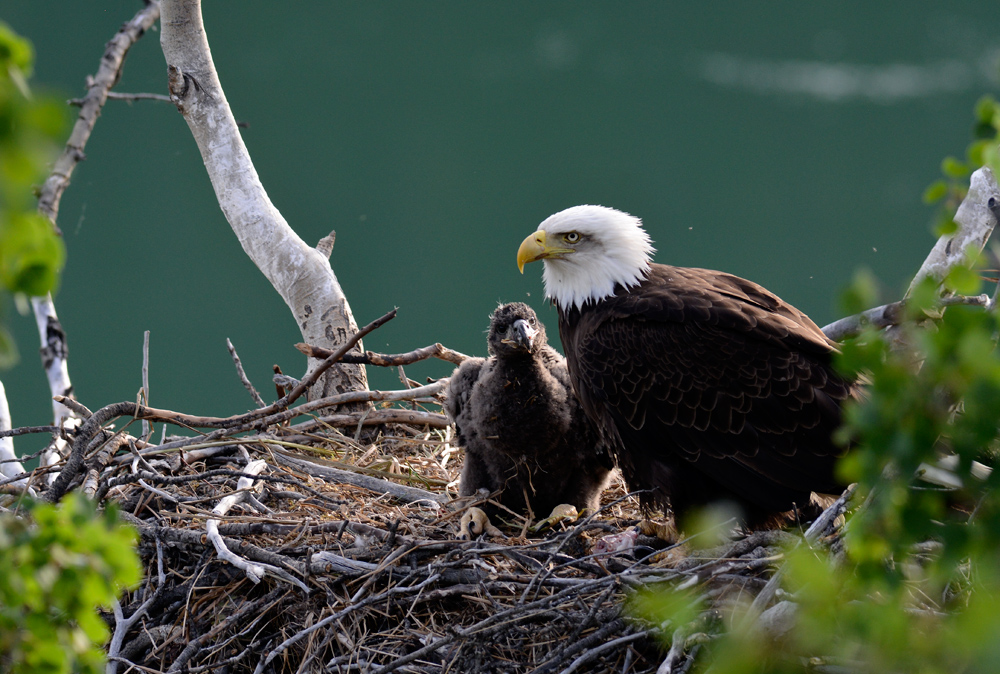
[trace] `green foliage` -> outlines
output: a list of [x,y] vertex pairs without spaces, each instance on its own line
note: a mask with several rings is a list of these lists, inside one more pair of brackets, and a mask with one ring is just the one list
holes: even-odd
[[[40,182],[59,149],[59,141],[66,127],[67,113],[65,106],[55,98],[32,94],[28,84],[35,55],[30,42],[18,36],[5,24],[0,21],[0,286],[10,292],[41,296],[55,289],[65,259],[64,242],[49,222],[35,212],[33,186]],[[16,362],[16,352],[8,332],[0,324],[0,368]]]
[[122,589],[137,584],[142,571],[134,547],[136,533],[131,529],[119,524],[116,512],[110,508],[99,514],[91,501],[77,494],[71,494],[58,506],[42,503],[29,503],[26,507],[32,521],[7,513],[0,515],[0,670],[14,674],[59,674],[73,672],[97,673],[104,671],[104,656],[100,647],[108,638],[108,628],[96,611],[97,607],[109,607]]
[[9,290],[33,296],[44,295],[55,287],[59,271],[64,264],[65,251],[60,238],[54,234],[52,226],[46,218],[37,212],[9,213],[0,234],[0,282]]

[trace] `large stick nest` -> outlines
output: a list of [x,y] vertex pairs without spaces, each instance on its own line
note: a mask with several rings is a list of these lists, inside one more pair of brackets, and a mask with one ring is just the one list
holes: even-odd
[[[517,521],[505,540],[456,541],[457,510],[419,502],[406,503],[281,464],[281,457],[255,442],[233,448],[201,461],[154,461],[159,478],[148,475],[117,490],[115,496],[140,528],[147,581],[123,608],[126,617],[152,598],[146,617],[125,639],[120,657],[156,671],[192,671],[229,665],[232,671],[435,671],[632,672],[655,671],[663,657],[658,647],[659,628],[624,617],[621,603],[631,587],[660,580],[696,578],[715,599],[736,591],[750,597],[763,586],[787,539],[774,531],[753,536],[702,558],[665,556],[661,561],[636,561],[631,554],[596,556],[588,554],[596,537],[637,524],[639,506],[617,486],[604,496],[609,505],[597,517],[536,537],[521,537]],[[342,452],[341,459],[373,467],[389,467],[454,485],[460,465],[449,458],[452,448],[441,431],[390,425],[360,456],[354,444],[332,435],[321,448]],[[232,551],[246,559],[280,568],[289,578],[269,574],[257,583],[219,557],[204,535],[212,504],[232,492],[248,457],[268,461],[255,499],[268,509],[243,502],[221,520],[219,531]]]
[[[763,608],[773,600],[768,581],[782,556],[783,546],[801,539],[784,531],[759,532],[713,550],[692,551],[690,544],[668,545],[659,538],[638,533],[642,517],[637,500],[619,482],[606,492],[600,512],[535,533],[526,519],[513,516],[501,526],[504,538],[457,540],[457,522],[470,501],[454,500],[462,458],[439,406],[444,382],[397,392],[371,392],[370,399],[395,400],[361,412],[337,413],[318,401],[289,409],[284,404],[226,420],[190,416],[129,403],[112,404],[92,414],[71,401],[86,419],[72,438],[72,453],[45,495],[55,500],[64,489],[77,488],[103,502],[116,501],[125,519],[139,531],[145,581],[106,616],[114,632],[108,655],[121,671],[166,672],[574,672],[686,671],[706,635],[685,636],[676,625],[647,625],[622,609],[631,591],[651,583],[700,590],[708,601],[707,626],[731,604],[758,596]],[[149,440],[156,426],[142,437],[133,418],[182,426],[214,426],[206,435]],[[289,419],[311,410],[312,420],[290,426]],[[120,431],[106,425],[110,419],[129,420]],[[617,545],[624,538],[637,545]]]

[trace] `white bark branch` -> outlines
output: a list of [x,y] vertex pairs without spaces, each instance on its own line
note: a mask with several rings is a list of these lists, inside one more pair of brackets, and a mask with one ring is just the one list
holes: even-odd
[[[857,335],[867,326],[888,327],[887,335],[892,343],[900,339],[897,327],[904,313],[905,300],[919,283],[929,277],[940,284],[952,269],[962,266],[971,267],[984,248],[1000,218],[1000,188],[992,171],[987,167],[983,167],[972,174],[968,193],[958,209],[954,219],[958,227],[955,232],[941,236],[913,278],[903,300],[840,319],[823,327],[823,332],[836,342]],[[961,297],[949,295],[942,298],[942,305],[959,304],[977,304],[992,310],[994,301],[989,296]]]
[[[324,254],[306,244],[292,229],[270,201],[254,167],[222,88],[212,59],[202,18],[200,0],[163,0],[161,8],[161,45],[167,64],[171,97],[188,124],[198,146],[222,210],[245,251],[289,306],[305,341],[335,349],[357,331],[348,302]],[[324,377],[309,395],[314,399],[330,393],[368,389],[363,365],[340,364]],[[311,360],[310,371],[318,362]]]
[[920,282],[929,277],[940,283],[953,268],[960,266],[972,266],[985,246],[997,222],[990,204],[990,199],[995,199],[994,204],[1000,202],[1000,190],[992,171],[984,166],[972,174],[968,193],[958,209],[954,219],[959,228],[955,232],[940,237],[932,250],[914,277],[906,293],[908,297]]
[[[218,530],[219,524],[219,519],[209,519],[206,523],[206,532],[208,540],[213,544],[220,559],[229,563],[242,570],[253,583],[259,583],[265,574],[269,572],[273,575],[288,581],[308,592],[307,587],[300,581],[281,569],[264,563],[253,563],[234,553],[228,548]],[[236,491],[220,500],[218,504],[213,508],[212,513],[219,516],[226,515],[232,507],[246,499],[248,490],[253,486],[254,479],[250,477],[241,477],[238,481]],[[268,465],[264,460],[255,460],[248,463],[243,472],[252,475],[260,474]]]
[[[57,219],[61,197],[69,185],[72,173],[85,156],[84,150],[111,89],[119,80],[125,58],[130,48],[159,19],[159,5],[154,1],[141,8],[133,18],[123,24],[115,35],[107,44],[100,60],[96,74],[88,80],[87,94],[79,103],[81,108],[63,152],[56,161],[39,194],[38,211],[48,218],[58,233]],[[58,320],[51,295],[31,299],[41,342],[41,353],[52,396],[72,397],[72,387],[68,371],[66,337]],[[58,402],[53,402],[53,424],[69,431],[78,428],[82,422],[69,408]],[[41,456],[41,466],[56,464],[69,450],[68,444],[60,436]],[[44,479],[50,485],[59,473],[49,472]]]
[[[0,474],[8,478],[24,474],[23,466],[18,460],[14,447],[13,437],[0,437],[0,462]],[[0,380],[0,431],[12,430],[11,418],[4,387]],[[11,484],[21,488],[27,486],[27,479],[21,479]]]
[[[48,379],[50,391],[53,398],[53,424],[68,432],[77,428],[83,423],[70,407],[55,398],[71,398],[73,389],[68,370],[68,350],[65,333],[58,319],[51,295],[41,297],[32,297],[31,301],[42,346],[40,350],[43,366]],[[41,466],[46,467],[59,462],[69,453],[69,443],[58,433],[54,440],[43,452],[40,458]],[[44,478],[46,484],[50,484],[57,476],[59,472],[54,471],[46,474]]]

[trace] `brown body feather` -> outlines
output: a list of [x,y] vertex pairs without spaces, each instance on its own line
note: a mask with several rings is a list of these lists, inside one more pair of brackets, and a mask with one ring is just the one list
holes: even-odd
[[856,384],[836,374],[830,362],[835,346],[809,318],[757,284],[721,272],[653,264],[644,281],[628,290],[618,286],[613,296],[567,311],[559,307],[559,327],[573,385],[588,416],[595,421],[614,454],[630,488],[651,490],[645,502],[671,507],[677,513],[718,500],[735,500],[750,523],[808,504],[811,492],[832,493],[843,488],[833,472],[836,459],[842,452],[830,437],[841,421],[841,402],[856,394]]

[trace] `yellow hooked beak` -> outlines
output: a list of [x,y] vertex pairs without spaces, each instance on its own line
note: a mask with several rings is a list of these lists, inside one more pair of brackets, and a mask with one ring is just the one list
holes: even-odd
[[534,232],[525,238],[518,249],[517,260],[519,270],[523,275],[523,268],[525,264],[547,258],[562,258],[567,254],[572,253],[574,249],[550,245],[546,239],[546,233],[543,229]]

